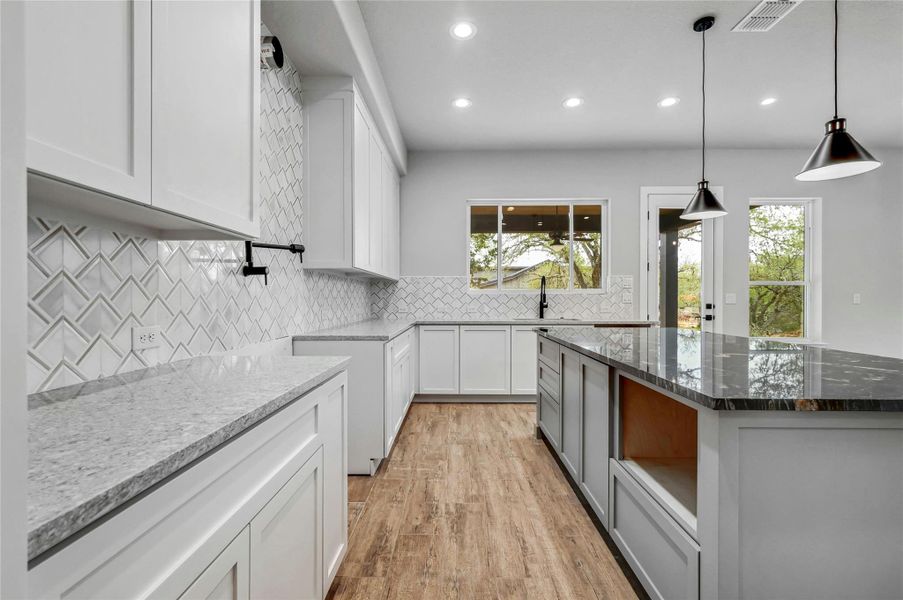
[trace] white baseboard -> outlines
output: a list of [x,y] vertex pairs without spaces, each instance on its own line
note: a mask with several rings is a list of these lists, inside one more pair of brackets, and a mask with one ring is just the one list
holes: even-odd
[[531,394],[527,395],[456,395],[434,394],[417,394],[414,398],[413,402],[424,403],[508,403],[535,404],[536,400],[536,396]]

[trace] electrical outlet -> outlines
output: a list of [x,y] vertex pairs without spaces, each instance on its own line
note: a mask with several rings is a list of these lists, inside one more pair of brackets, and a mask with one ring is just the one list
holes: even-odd
[[855,305],[860,305],[861,303],[861,294],[859,293],[854,293],[852,297],[852,304]]
[[161,343],[161,332],[159,326],[150,326],[146,327],[132,327],[132,350],[136,351],[150,349],[159,347]]

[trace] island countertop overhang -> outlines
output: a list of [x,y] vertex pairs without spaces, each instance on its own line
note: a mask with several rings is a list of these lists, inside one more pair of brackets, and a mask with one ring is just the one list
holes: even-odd
[[795,344],[670,328],[651,327],[642,329],[577,327],[557,327],[552,330],[536,328],[538,335],[705,408],[722,411],[795,411],[799,412],[838,411],[903,412],[903,360],[893,358],[848,352],[801,344]]

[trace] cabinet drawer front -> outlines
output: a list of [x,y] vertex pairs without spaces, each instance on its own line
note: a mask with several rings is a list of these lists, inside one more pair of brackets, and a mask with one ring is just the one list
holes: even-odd
[[559,370],[559,359],[560,345],[541,336],[537,336],[538,352],[539,358],[549,366],[556,374]]
[[559,404],[540,389],[538,393],[539,423],[546,436],[554,448],[559,449],[560,431],[560,409]]
[[657,503],[614,459],[610,460],[610,533],[646,590],[650,597],[664,599],[678,598],[695,599],[699,598],[699,547]]
[[537,361],[537,379],[542,389],[556,401],[560,401],[560,388],[559,386],[560,380],[558,371],[553,371],[549,365],[543,361]]

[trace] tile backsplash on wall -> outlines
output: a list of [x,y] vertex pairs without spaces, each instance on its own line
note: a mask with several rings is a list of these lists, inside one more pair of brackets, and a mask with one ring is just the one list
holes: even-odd
[[[467,277],[446,276],[442,277],[420,276],[404,276],[397,282],[373,281],[370,293],[371,311],[374,316],[390,319],[407,318],[425,319],[434,318],[439,319],[518,318],[538,316],[538,291],[510,293],[500,292],[473,292],[469,290]],[[632,278],[628,276],[611,276],[606,292],[588,292],[561,294],[550,292],[548,296],[549,307],[547,313],[548,318],[612,319],[634,319]]]
[[[161,241],[121,234],[98,227],[48,221],[33,217],[29,219],[28,286],[28,383],[30,391],[39,391],[194,355],[224,351],[273,338],[365,319],[371,315],[369,281],[303,270],[296,254],[260,249],[254,259],[271,267],[268,287],[260,277],[244,278],[240,272],[245,250],[241,242]],[[284,68],[262,74],[260,190],[262,242],[285,243],[301,241],[302,124],[299,75],[288,62]],[[163,336],[161,348],[136,352],[131,351],[131,327],[159,325]]]

